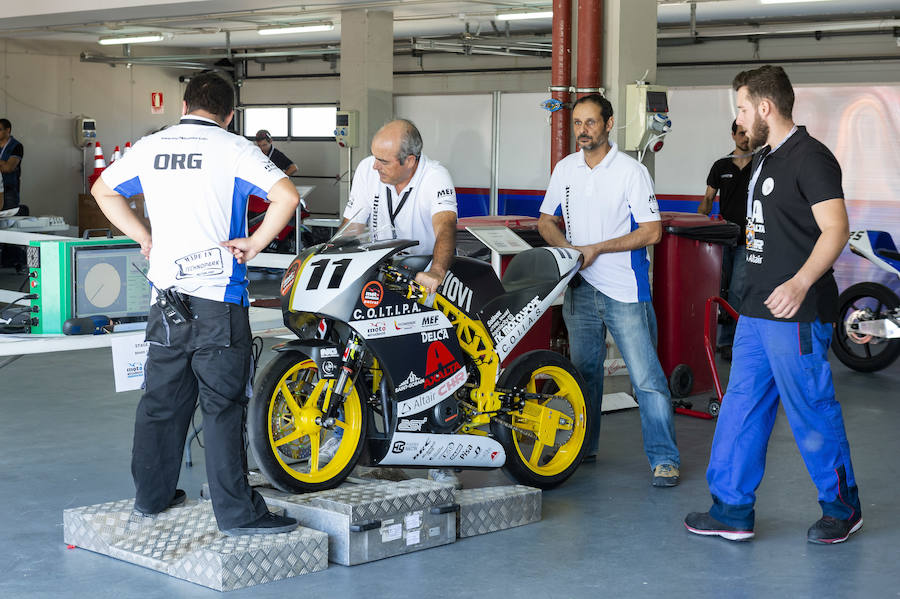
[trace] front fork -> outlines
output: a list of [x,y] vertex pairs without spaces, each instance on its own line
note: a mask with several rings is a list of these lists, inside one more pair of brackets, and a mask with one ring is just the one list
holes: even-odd
[[334,430],[337,415],[346,397],[345,389],[352,389],[361,370],[358,366],[363,363],[366,355],[366,351],[356,333],[352,333],[345,347],[342,359],[342,365],[335,385],[327,391],[322,408],[323,415],[317,424],[329,430]]

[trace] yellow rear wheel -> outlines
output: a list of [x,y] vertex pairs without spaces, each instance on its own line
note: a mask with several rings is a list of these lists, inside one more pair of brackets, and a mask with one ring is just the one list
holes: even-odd
[[501,376],[498,386],[507,389],[515,387],[530,393],[539,393],[545,396],[539,400],[526,400],[524,408],[502,419],[514,428],[492,421],[491,431],[506,450],[507,457],[504,469],[520,483],[543,488],[553,487],[563,482],[577,469],[585,451],[590,426],[586,386],[581,376],[570,362],[560,355],[550,351],[540,350],[521,355]]
[[334,401],[335,379],[319,379],[316,364],[300,352],[285,352],[274,359],[261,375],[252,399],[248,417],[248,431],[253,452],[260,469],[276,487],[287,492],[306,492],[331,488],[338,485],[350,472],[357,462],[365,437],[366,419],[363,403],[357,390],[351,387],[345,394],[345,400],[337,412],[333,427],[323,427],[323,420],[329,404]]

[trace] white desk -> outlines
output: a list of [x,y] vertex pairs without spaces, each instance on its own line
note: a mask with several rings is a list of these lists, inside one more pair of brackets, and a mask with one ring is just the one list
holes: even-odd
[[[143,335],[143,331],[131,331],[98,335],[77,335],[73,336],[50,334],[10,334],[0,335],[0,369],[23,355],[109,347],[113,337],[132,335]],[[280,309],[252,307],[249,310],[251,330],[256,336],[269,337],[284,334],[288,332],[283,323],[283,317]]]

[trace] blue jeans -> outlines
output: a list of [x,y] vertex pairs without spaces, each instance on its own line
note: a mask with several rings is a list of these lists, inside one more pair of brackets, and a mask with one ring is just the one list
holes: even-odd
[[753,529],[755,494],[764,474],[768,441],[774,424],[780,400],[805,464],[818,491],[818,498],[824,515],[844,520],[855,518],[861,510],[841,409],[836,399],[827,355],[833,332],[832,324],[817,321],[810,323],[778,321],[740,316],[734,344],[731,375],[716,426],[706,478],[714,501],[710,513],[714,518],[728,525],[744,529]]
[[[727,302],[739,313],[746,287],[746,248],[742,244],[735,247],[725,247],[723,254],[722,287],[727,290]],[[721,327],[717,345],[722,346],[733,345],[736,322],[729,317]]]
[[589,437],[588,455],[598,451],[607,329],[609,330],[624,358],[640,409],[644,449],[652,468],[664,464],[680,466],[680,458],[675,439],[673,411],[666,379],[659,362],[655,347],[657,328],[654,310],[650,302],[629,303],[617,301],[607,296],[583,280],[575,289],[569,288],[564,297],[563,316],[568,330],[569,344],[572,362],[585,379],[589,390],[589,408],[595,426]]

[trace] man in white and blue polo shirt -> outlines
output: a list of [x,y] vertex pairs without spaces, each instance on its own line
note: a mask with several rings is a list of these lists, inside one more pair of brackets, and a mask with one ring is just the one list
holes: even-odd
[[[145,391],[137,408],[132,463],[136,492],[134,511],[149,518],[185,500],[185,493],[176,488],[186,435],[197,400],[203,413],[207,475],[213,507],[219,528],[228,535],[287,532],[297,527],[296,520],[270,514],[261,495],[249,487],[244,469],[243,433],[251,355],[246,262],[260,252],[289,221],[299,201],[297,191],[281,171],[249,141],[225,130],[234,115],[234,95],[231,85],[213,72],[192,78],[185,91],[181,123],[140,140],[129,153],[106,169],[91,191],[108,220],[140,244],[150,263],[149,276],[155,287],[154,296],[166,289],[186,305],[185,321],[168,318],[155,303],[150,310],[145,338],[150,343],[145,372]],[[247,200],[251,192],[272,202],[261,225],[251,236],[247,237]],[[152,230],[152,237],[124,199],[143,192]]]
[[[584,263],[576,284],[566,292],[563,313],[567,327],[572,361],[587,382],[590,394],[589,401],[595,428],[591,431],[586,461],[595,460],[598,448],[607,328],[612,335],[623,356],[639,403],[645,452],[650,462],[653,486],[674,487],[679,481],[680,456],[676,445],[672,407],[666,379],[656,353],[656,320],[651,300],[646,247],[660,241],[662,230],[652,181],[645,167],[619,150],[608,138],[614,124],[612,104],[600,94],[590,94],[577,100],[573,108],[573,127],[580,151],[567,156],[555,166],[540,210],[539,231],[550,246],[574,247],[584,255]],[[560,219],[565,225],[565,235],[559,228]]]

